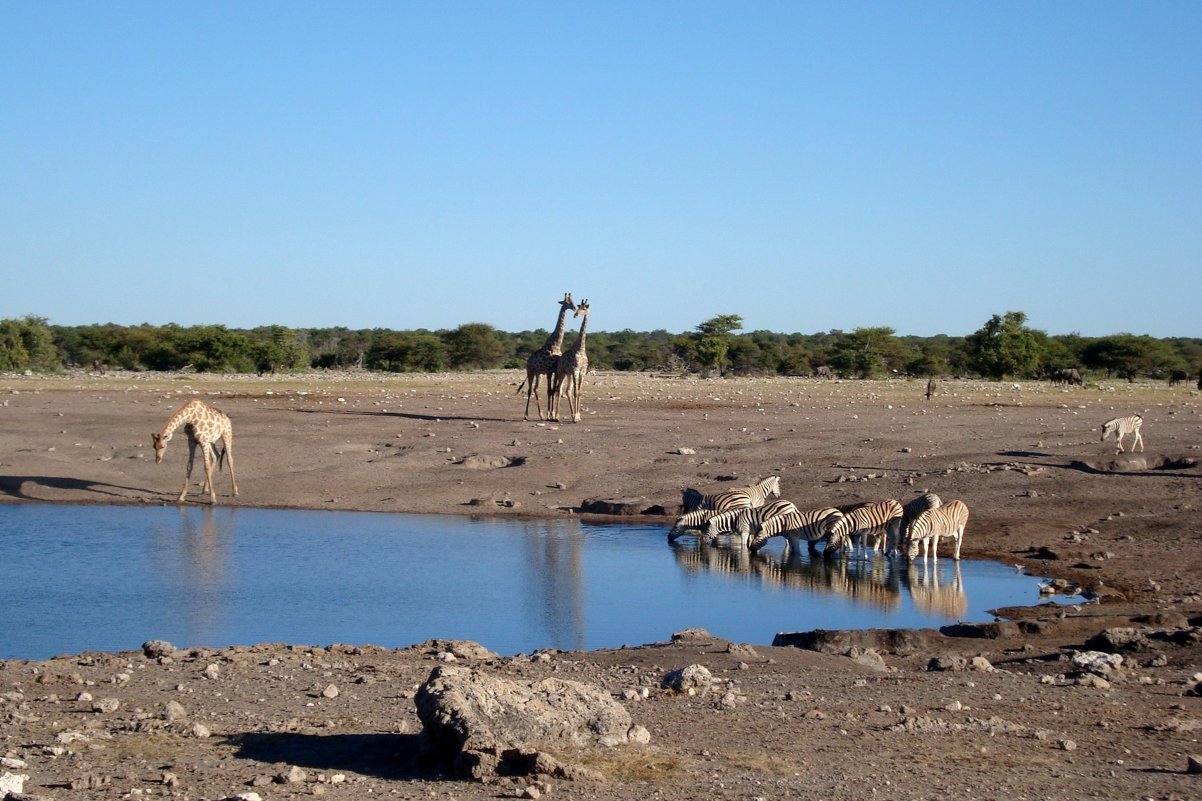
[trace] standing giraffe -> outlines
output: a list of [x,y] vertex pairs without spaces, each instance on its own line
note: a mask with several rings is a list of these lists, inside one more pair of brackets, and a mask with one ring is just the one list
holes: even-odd
[[518,393],[526,386],[527,392],[526,405],[523,420],[528,420],[528,412],[531,395],[533,395],[540,421],[544,419],[538,396],[538,386],[542,376],[546,376],[546,387],[548,415],[551,411],[551,396],[558,360],[561,353],[567,312],[576,307],[569,293],[565,293],[564,299],[560,303],[560,309],[556,326],[543,346],[529,355],[527,363],[527,379],[518,387]]
[[[177,502],[184,502],[187,492],[198,445],[202,454],[206,477],[204,489],[208,489],[211,503],[217,503],[212,476],[213,462],[215,455],[219,469],[223,458],[229,462],[234,497],[238,496],[232,452],[232,423],[227,415],[197,399],[189,401],[172,415],[158,434],[152,434],[156,464],[161,463],[164,452],[176,429],[183,425],[188,438],[189,454],[184,484]],[[216,444],[219,440],[225,448],[221,454],[216,454]]]
[[580,392],[588,365],[586,350],[586,332],[589,310],[589,300],[585,299],[577,306],[573,316],[582,318],[579,336],[570,349],[559,357],[552,397],[554,398],[554,410],[551,416],[553,420],[559,420],[559,404],[562,395],[567,395],[573,422],[580,422]]

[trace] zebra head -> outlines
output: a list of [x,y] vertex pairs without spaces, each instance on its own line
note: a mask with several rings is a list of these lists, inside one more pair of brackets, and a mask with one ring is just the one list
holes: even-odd
[[760,484],[764,488],[766,497],[779,498],[781,494],[780,487],[780,475],[774,475],[764,479]]

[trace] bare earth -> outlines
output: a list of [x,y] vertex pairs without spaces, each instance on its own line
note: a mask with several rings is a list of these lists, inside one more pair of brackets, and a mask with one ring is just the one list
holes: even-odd
[[[1160,458],[1198,459],[1202,433],[1197,391],[1117,382],[1071,390],[1030,383],[941,382],[935,399],[923,398],[924,382],[832,382],[798,379],[699,380],[641,375],[590,375],[581,424],[524,421],[516,371],[470,375],[253,377],[111,375],[44,378],[0,375],[0,502],[172,504],[179,493],[187,450],[182,431],[156,467],[149,438],[184,401],[197,396],[231,415],[240,498],[230,498],[227,474],[217,480],[221,504],[426,513],[569,516],[587,500],[641,497],[672,509],[684,487],[725,488],[780,473],[785,497],[804,507],[912,497],[924,489],[964,501],[972,511],[963,555],[996,559],[1081,585],[1100,599],[1081,606],[1004,610],[1013,624],[967,637],[930,633],[918,650],[876,642],[885,663],[758,642],[749,649],[701,636],[627,649],[471,660],[479,668],[517,679],[556,674],[610,690],[651,733],[651,744],[564,756],[599,773],[595,778],[477,784],[440,775],[422,760],[413,695],[445,647],[274,645],[221,649],[182,649],[166,660],[131,652],[0,662],[0,773],[25,775],[24,792],[42,798],[103,799],[152,796],[215,800],[254,791],[266,800],[321,795],[334,799],[532,797],[662,799],[1186,799],[1202,797],[1202,776],[1187,773],[1188,758],[1202,753],[1202,699],[1192,693],[1202,679],[1202,528],[1198,514],[1202,475],[1197,467],[1155,468]],[[1082,679],[1068,660],[1096,633],[1133,626],[1145,640],[1105,682]],[[1147,466],[1122,473],[1096,472],[1114,457],[1114,442],[1099,443],[1101,422],[1129,412],[1143,415]],[[663,674],[693,662],[709,667],[721,688],[691,697],[659,689]],[[928,671],[932,657],[985,657],[992,670]],[[474,470],[462,461],[469,456],[506,457],[512,466]],[[196,485],[188,502],[206,502]]]

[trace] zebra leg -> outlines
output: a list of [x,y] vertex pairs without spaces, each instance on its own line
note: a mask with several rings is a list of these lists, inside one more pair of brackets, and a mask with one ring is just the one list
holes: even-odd
[[1137,429],[1134,433],[1134,439],[1132,445],[1132,451],[1134,452],[1136,443],[1138,444],[1141,452],[1143,452],[1144,448],[1143,443],[1142,436],[1141,432]]
[[962,527],[956,531],[954,542],[954,548],[953,559],[958,562],[960,559],[960,553],[964,530]]

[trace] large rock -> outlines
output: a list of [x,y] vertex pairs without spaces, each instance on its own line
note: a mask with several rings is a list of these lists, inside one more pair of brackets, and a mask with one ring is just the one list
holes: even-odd
[[1177,456],[1151,455],[1124,453],[1109,459],[1094,461],[1072,461],[1072,467],[1089,472],[1106,473],[1142,472],[1150,470],[1182,470],[1191,469],[1197,466],[1197,460],[1191,457]]
[[618,516],[630,516],[643,514],[651,505],[646,497],[632,497],[630,498],[606,499],[586,499],[581,504],[581,512],[585,513]]
[[930,629],[878,629],[856,630],[819,630],[803,632],[783,632],[776,635],[772,644],[776,646],[790,646],[830,654],[845,655],[854,648],[875,650],[880,653],[887,653],[903,656],[930,651],[942,643],[942,635]]
[[442,665],[435,668],[416,694],[415,702],[428,749],[438,758],[447,761],[458,772],[482,782],[498,775],[524,774],[537,769],[538,760],[530,756],[548,748],[561,751],[568,747],[611,746],[641,740],[644,731],[633,725],[628,711],[605,691],[579,682],[552,678],[529,682],[514,682],[462,666]]

